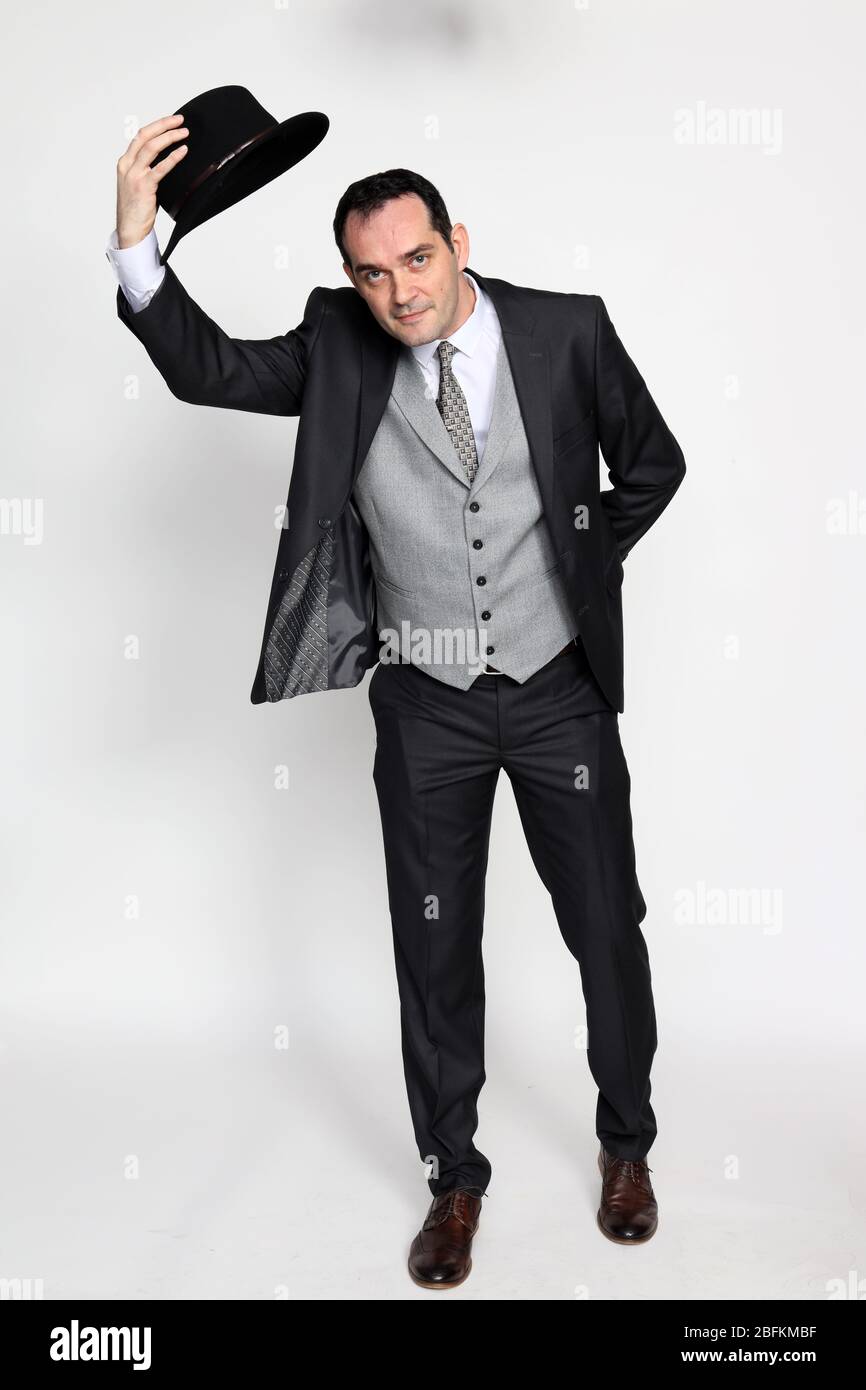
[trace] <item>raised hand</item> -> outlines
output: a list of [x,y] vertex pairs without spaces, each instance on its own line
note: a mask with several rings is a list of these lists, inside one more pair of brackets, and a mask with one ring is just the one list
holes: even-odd
[[152,168],[152,161],[167,147],[190,132],[183,125],[183,114],[177,113],[154,121],[140,128],[117,163],[117,200],[116,223],[118,246],[123,249],[133,246],[146,237],[154,225],[157,209],[157,190],[159,182],[184,158],[188,147],[182,144]]

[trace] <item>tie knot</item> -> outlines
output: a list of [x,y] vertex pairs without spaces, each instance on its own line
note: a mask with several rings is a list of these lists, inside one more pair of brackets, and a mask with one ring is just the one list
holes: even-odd
[[439,343],[438,350],[441,365],[445,367],[449,367],[456,348],[454,344],[447,340],[443,340]]

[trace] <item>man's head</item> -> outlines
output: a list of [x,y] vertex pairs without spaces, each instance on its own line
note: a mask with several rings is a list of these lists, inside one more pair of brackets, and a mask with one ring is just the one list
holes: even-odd
[[404,344],[415,346],[446,337],[461,325],[473,310],[473,289],[462,273],[469,256],[469,236],[463,223],[451,224],[445,204],[436,188],[420,175],[404,169],[392,169],[352,183],[339,202],[333,224],[335,240],[343,258],[343,268],[381,327]]

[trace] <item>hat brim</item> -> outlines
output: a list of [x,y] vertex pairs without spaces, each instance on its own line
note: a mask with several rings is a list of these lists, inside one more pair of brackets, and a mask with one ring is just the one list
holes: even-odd
[[165,264],[179,240],[191,230],[250,195],[301,161],[319,145],[329,128],[329,118],[321,112],[304,112],[291,117],[280,123],[259,140],[235,156],[191,193],[181,209],[168,242],[160,257],[160,263]]

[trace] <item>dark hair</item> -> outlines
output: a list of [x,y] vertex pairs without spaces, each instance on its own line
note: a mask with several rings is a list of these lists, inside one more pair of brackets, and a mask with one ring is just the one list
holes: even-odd
[[350,212],[358,211],[364,219],[379,209],[388,201],[407,194],[416,194],[426,204],[433,229],[442,236],[449,250],[453,250],[450,233],[452,224],[442,197],[434,185],[421,175],[406,169],[396,168],[366,177],[351,184],[342,196],[338,204],[333,224],[335,239],[344,262],[351,264],[343,240],[346,221]]

